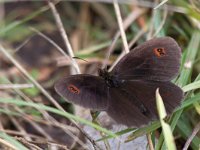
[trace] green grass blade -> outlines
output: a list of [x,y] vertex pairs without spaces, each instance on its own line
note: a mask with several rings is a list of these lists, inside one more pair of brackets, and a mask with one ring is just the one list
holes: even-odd
[[191,83],[187,85],[182,88],[184,92],[186,92],[200,88],[200,81],[196,81],[196,82]]
[[198,50],[200,42],[200,32],[198,31],[194,31],[193,35],[191,39],[188,47],[186,53],[185,58],[185,62],[184,62],[182,70],[178,81],[178,85],[182,87],[186,85],[190,80],[191,75],[192,71],[192,67],[195,61],[195,59],[197,55]]
[[137,138],[138,137],[139,137],[148,133],[150,133],[154,131],[160,127],[161,126],[159,121],[157,121],[153,122],[151,125],[144,127],[140,128],[136,130],[130,135],[128,137],[126,141],[124,142],[129,142]]
[[19,142],[10,136],[3,132],[0,132],[0,137],[7,141],[8,142],[12,145],[18,150],[29,150]]
[[[151,124],[151,125],[136,129],[134,128],[128,128],[124,130],[114,133],[119,136],[127,133],[132,132],[131,135],[128,136],[126,141],[124,142],[129,142],[137,138],[138,137],[154,131],[160,127],[161,126],[159,121],[156,121]],[[191,98],[186,99],[182,104],[182,105],[175,110],[175,112],[179,114],[180,113],[179,111],[191,105],[200,101],[200,93],[198,94],[197,94]],[[112,136],[106,136],[102,138],[97,140],[97,141],[101,141],[103,140],[112,138]],[[178,114],[177,117],[174,119],[178,120],[179,119]]]
[[[180,76],[178,80],[178,85],[181,86],[181,87],[186,85],[191,79],[192,67],[196,57],[198,50],[200,42],[200,32],[197,30],[196,29],[193,33],[191,40],[187,49],[187,51],[185,55],[185,59],[184,63],[190,63],[191,65],[191,67],[185,67],[183,64],[182,70]],[[183,111],[183,109],[179,109],[173,116],[171,120],[171,127],[172,131],[173,131]],[[164,138],[162,133],[161,135],[156,146],[156,150],[165,149],[164,143],[163,142]]]
[[20,21],[16,21],[11,23],[10,24],[5,26],[4,28],[0,28],[0,37],[4,36],[4,34],[5,34],[13,29],[18,26],[30,20],[44,12],[48,10],[50,8],[47,6],[45,6],[43,7],[37,11],[36,11],[33,13],[29,15],[26,16],[28,17],[26,17]]
[[159,89],[157,89],[156,92],[156,101],[159,117],[161,124],[163,134],[165,141],[166,146],[168,150],[176,150],[176,148],[174,138],[172,132],[172,131],[169,124],[167,124],[164,120],[167,115],[164,105],[163,101],[159,93]]
[[[191,134],[192,132],[192,129],[190,125],[187,125],[185,121],[181,119],[180,119],[177,124],[177,128],[178,132],[183,136],[184,139],[185,137],[186,141]],[[200,137],[199,139],[196,135],[196,137],[194,137],[190,144],[193,149],[196,150],[199,148],[200,141]],[[182,116],[181,118],[183,118]]]
[[26,106],[33,107],[39,109],[48,111],[65,117],[69,119],[71,119],[79,122],[90,126],[108,135],[113,137],[117,137],[117,135],[113,133],[114,132],[108,130],[93,123],[84,119],[69,113],[61,111],[57,109],[43,105],[44,104],[38,104],[31,102],[27,102],[20,100],[16,99],[14,100],[10,98],[0,98],[0,103],[13,104],[20,106]]

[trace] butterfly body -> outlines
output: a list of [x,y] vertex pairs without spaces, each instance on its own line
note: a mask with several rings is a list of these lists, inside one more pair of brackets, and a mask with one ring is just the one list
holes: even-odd
[[120,86],[120,83],[124,82],[122,81],[124,80],[119,80],[116,75],[114,75],[109,72],[105,69],[99,69],[99,76],[103,78],[104,79],[106,84],[108,87],[112,88],[116,87],[116,88]]
[[105,69],[99,70],[99,75],[95,76],[86,74],[74,75],[61,79],[56,83],[55,88],[58,93],[68,101],[90,109],[101,111],[102,110],[107,112],[116,122],[129,126],[140,126],[148,123],[157,118],[157,111],[155,97],[155,91],[159,87],[161,96],[163,99],[167,112],[170,113],[179,105],[183,97],[183,91],[177,86],[170,82],[178,73],[180,65],[181,50],[177,44],[172,38],[165,37],[163,38],[158,38],[150,40],[132,50],[132,51],[124,56],[113,69],[113,70],[109,72]]

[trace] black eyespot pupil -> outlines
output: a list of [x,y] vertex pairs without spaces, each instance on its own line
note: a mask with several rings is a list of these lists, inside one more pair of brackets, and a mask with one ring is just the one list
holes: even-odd
[[70,90],[76,93],[77,93],[77,90],[72,87],[70,87]]
[[158,51],[159,55],[165,55],[164,49],[162,48],[157,48],[157,53]]

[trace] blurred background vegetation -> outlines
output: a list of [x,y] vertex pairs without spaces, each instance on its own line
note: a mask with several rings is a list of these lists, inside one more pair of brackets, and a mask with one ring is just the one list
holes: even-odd
[[[50,149],[54,148],[61,149],[98,149],[99,145],[105,149],[117,149],[120,142],[118,138],[114,144],[112,132],[125,136],[119,138],[128,142],[128,143],[121,142],[121,149],[152,149],[149,140],[147,143],[146,138],[137,146],[133,144],[134,139],[143,135],[148,134],[155,149],[166,149],[162,132],[160,128],[160,124],[156,122],[148,126],[137,129],[114,130],[111,121],[107,125],[103,119],[102,123],[92,122],[99,124],[94,131],[87,128],[89,125],[94,127],[95,124],[90,125],[90,123],[65,113],[59,108],[58,103],[66,111],[86,119],[90,118],[90,113],[85,113],[84,109],[78,107],[74,107],[66,102],[59,96],[55,93],[54,84],[57,80],[65,75],[75,74],[74,70],[70,67],[71,61],[64,54],[59,51],[59,47],[67,54],[68,50],[55,17],[55,13],[50,6],[49,2],[45,0],[40,1],[0,0],[0,102],[0,149],[5,149],[8,147],[12,149]],[[173,0],[165,1],[165,4],[158,6],[163,1],[155,0],[144,0],[140,1],[132,0],[119,0],[120,9],[128,42],[131,49],[149,39],[154,37],[167,36],[173,37],[182,48],[182,63],[180,75],[173,81],[185,90],[185,97],[183,105],[176,111],[170,119],[170,124],[172,129],[177,149],[183,149],[187,140],[189,143],[189,149],[198,150],[200,143],[200,133],[198,132],[200,127],[200,90],[199,92],[200,83],[200,0],[185,0],[179,1]],[[69,1],[53,1],[60,17],[65,30],[82,73],[97,74],[97,70],[105,63],[109,66],[113,64],[124,50],[121,39],[115,11],[111,0],[73,0]],[[68,119],[74,119],[80,123],[80,128],[85,132],[89,131],[90,140],[75,127]],[[108,62],[104,62],[110,50],[112,52]],[[91,132],[94,132],[100,136],[96,139]],[[103,127],[108,129],[103,134],[104,129]],[[110,47],[111,43],[115,46]],[[107,138],[100,139],[105,136]],[[98,138],[101,142],[97,142]]]

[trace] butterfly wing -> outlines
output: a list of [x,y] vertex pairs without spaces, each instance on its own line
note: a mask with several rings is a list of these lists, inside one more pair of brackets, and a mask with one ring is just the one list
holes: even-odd
[[135,48],[123,57],[114,68],[111,72],[115,75],[120,79],[129,80],[137,79],[148,80],[163,81],[167,81],[171,80],[174,76],[176,76],[179,70],[180,64],[181,50],[175,40],[169,37],[164,37],[160,38],[157,38],[150,40]]
[[136,81],[125,81],[119,89],[113,88],[109,89],[110,97],[110,103],[108,111],[107,111],[110,116],[119,123],[124,124],[128,126],[140,126],[146,124],[147,124],[151,121],[157,118],[157,112],[155,96],[155,92],[157,88],[158,88],[168,114],[172,112],[177,106],[179,106],[183,97],[183,93],[181,89],[177,86],[170,82],[148,81],[134,80]]
[[68,77],[63,78],[56,83],[55,85],[55,89],[59,95],[66,99],[69,102],[83,106],[83,107],[95,110],[106,110],[108,106],[107,95],[107,87],[104,80],[102,78],[95,76],[84,74],[80,74],[82,75],[72,75]]

